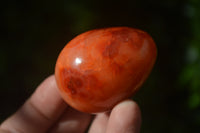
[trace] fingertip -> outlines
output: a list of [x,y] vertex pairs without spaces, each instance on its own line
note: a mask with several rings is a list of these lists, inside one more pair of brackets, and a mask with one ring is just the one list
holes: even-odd
[[139,133],[141,124],[141,114],[140,109],[137,103],[131,100],[125,100],[116,105],[111,112],[111,113],[108,125],[108,132],[113,132],[118,133],[122,132],[133,133]]
[[98,133],[105,133],[106,130],[109,117],[110,116],[106,113],[100,113],[98,114],[97,114],[93,121],[89,130],[89,133],[95,133],[93,132]]
[[138,124],[136,125],[140,126],[142,121],[141,115],[141,111],[139,105],[134,101],[129,99],[124,101],[123,101],[116,105],[113,109],[111,113],[115,114],[119,116],[122,115],[124,119],[128,119],[129,117],[130,121],[132,117],[132,122],[137,122]]
[[119,113],[123,113],[127,111],[128,112],[132,112],[132,114],[137,114],[138,117],[139,115],[140,117],[141,113],[140,109],[138,105],[135,101],[128,99],[129,100],[125,100],[117,104],[113,109],[111,113],[114,112],[116,112],[118,114]]

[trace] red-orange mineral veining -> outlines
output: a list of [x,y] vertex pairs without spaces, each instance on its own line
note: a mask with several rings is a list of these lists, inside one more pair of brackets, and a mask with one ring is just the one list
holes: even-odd
[[67,44],[61,52],[57,60],[55,71],[56,80],[60,91],[63,98],[69,105],[78,110],[84,112],[92,113],[96,113],[110,110],[115,105],[119,102],[130,97],[135,93],[145,80],[148,76],[155,62],[157,53],[155,44],[151,37],[145,32],[140,30],[126,27],[115,27],[113,28],[107,28],[94,30],[86,32],[76,37]]

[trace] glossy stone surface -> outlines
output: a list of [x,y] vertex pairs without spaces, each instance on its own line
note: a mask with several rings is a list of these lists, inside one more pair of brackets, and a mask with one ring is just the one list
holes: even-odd
[[157,53],[156,47],[154,42],[150,36],[146,32],[136,29],[125,27],[115,27],[111,28],[99,29],[86,32],[76,37],[67,44],[61,52],[57,60],[55,71],[56,80],[61,94],[63,98],[69,105],[78,110],[83,112],[94,113],[102,112],[110,110],[115,105],[119,102],[132,96],[139,88],[148,76],[155,62]]

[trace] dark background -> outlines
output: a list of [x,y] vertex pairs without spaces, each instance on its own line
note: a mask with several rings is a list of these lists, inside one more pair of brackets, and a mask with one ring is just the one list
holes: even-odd
[[143,121],[141,133],[200,133],[200,1],[196,0],[167,0],[163,1],[159,0],[128,0],[130,1],[123,0],[117,1],[101,0],[97,1],[89,0],[80,1],[74,0],[59,1],[39,0],[22,1],[20,0],[8,0],[6,1],[1,1],[0,7],[0,29],[1,33],[0,38],[0,98],[0,122],[16,111],[32,93],[39,83],[48,76],[54,73],[54,67],[58,54],[68,41],[80,33],[96,28],[115,26],[128,26],[141,29],[147,31],[154,39],[157,45],[158,51],[158,57],[154,68],[150,76],[147,81],[138,93],[132,98],[139,103],[142,111]]

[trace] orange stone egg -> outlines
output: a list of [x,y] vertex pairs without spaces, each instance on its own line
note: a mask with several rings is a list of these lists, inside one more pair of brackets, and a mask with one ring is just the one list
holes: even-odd
[[121,101],[131,97],[139,88],[147,78],[151,71],[155,62],[157,54],[157,50],[154,42],[152,38],[145,32],[140,30],[127,27],[114,27],[112,28],[108,28],[92,30],[79,35],[72,40],[64,47],[59,56],[56,63],[55,72],[56,81],[62,97],[70,106],[80,111],[89,113],[93,113],[104,112],[112,109],[115,105]]

